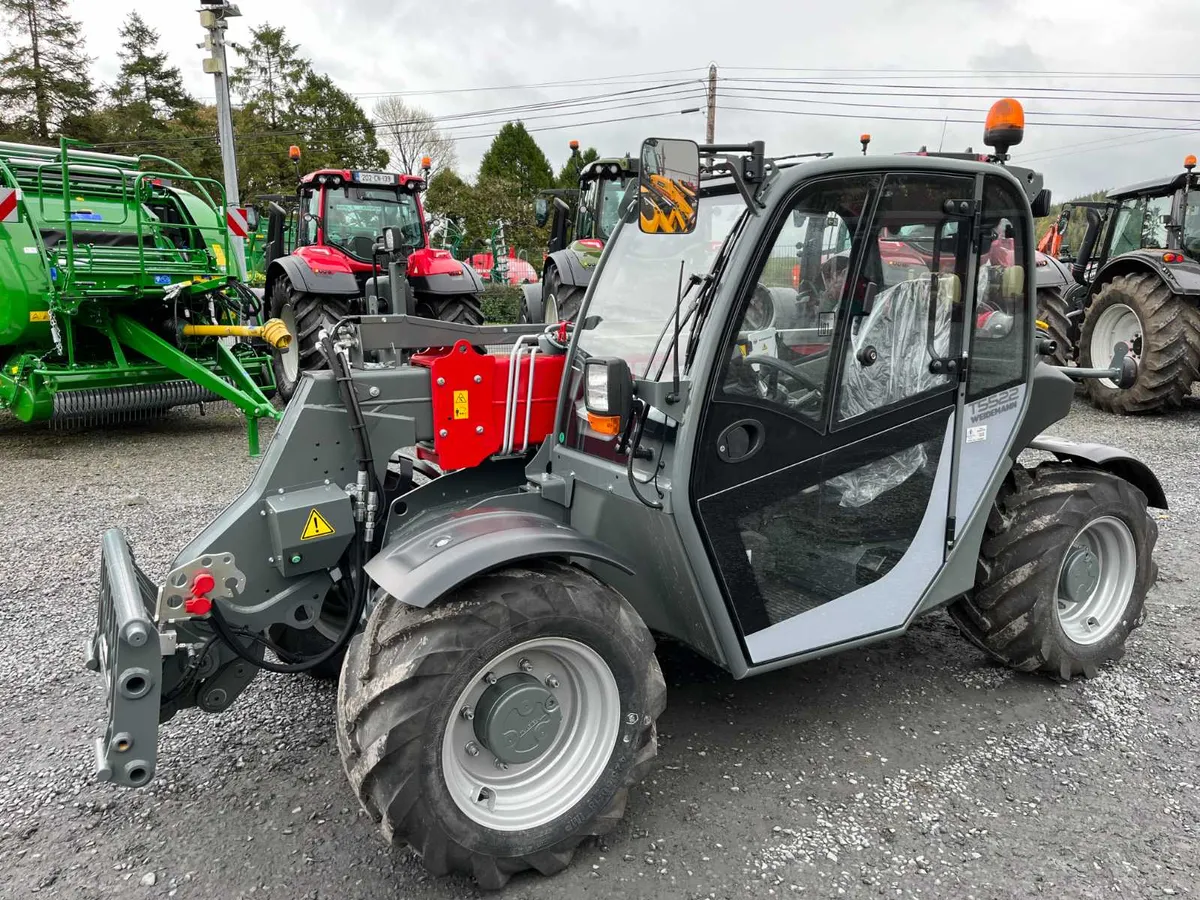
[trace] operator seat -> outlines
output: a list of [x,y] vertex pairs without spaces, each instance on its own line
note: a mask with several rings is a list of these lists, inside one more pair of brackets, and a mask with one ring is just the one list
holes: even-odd
[[[877,295],[869,315],[857,320],[843,368],[838,404],[838,421],[844,421],[905,401],[949,381],[949,375],[930,372],[929,326],[932,278],[938,277],[937,311],[933,329],[933,352],[942,358],[949,354],[951,311],[961,300],[961,282],[957,275],[943,273],[900,282]],[[859,507],[870,503],[883,493],[900,485],[928,462],[925,448],[917,445],[830,480],[827,485],[839,494],[840,506]]]

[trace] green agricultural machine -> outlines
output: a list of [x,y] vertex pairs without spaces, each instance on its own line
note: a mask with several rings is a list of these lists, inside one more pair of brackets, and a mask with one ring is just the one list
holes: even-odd
[[274,390],[270,351],[285,348],[291,339],[281,322],[262,320],[261,300],[227,269],[230,251],[223,187],[157,155],[123,156],[93,152],[64,137],[57,148],[0,142],[0,406],[24,422],[49,422],[57,426],[86,426],[158,415],[176,406],[226,400],[246,415],[250,454],[258,455],[258,419],[280,417],[269,396]]

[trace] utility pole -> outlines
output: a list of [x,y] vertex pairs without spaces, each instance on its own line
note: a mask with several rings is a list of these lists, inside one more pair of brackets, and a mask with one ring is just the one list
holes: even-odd
[[715,125],[717,78],[717,69],[715,64],[710,64],[708,81],[707,98],[707,120],[706,143],[711,144],[715,143]]
[[[227,205],[234,207],[240,206],[228,73],[224,33],[227,27],[226,19],[242,16],[236,5],[226,0],[201,0],[200,21],[209,34],[199,47],[210,51],[211,55],[203,60],[203,71],[214,76],[219,140]],[[242,238],[231,234],[230,241],[238,277],[244,281],[248,279]]]

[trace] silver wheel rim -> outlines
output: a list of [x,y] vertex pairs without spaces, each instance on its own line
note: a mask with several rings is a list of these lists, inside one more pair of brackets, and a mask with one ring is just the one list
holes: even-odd
[[1103,517],[1092,521],[1080,531],[1068,550],[1060,569],[1056,598],[1056,612],[1061,629],[1073,642],[1083,645],[1095,644],[1107,638],[1123,619],[1133,591],[1137,564],[1137,556],[1133,535],[1126,523],[1116,517]]
[[[1118,303],[1106,308],[1099,316],[1093,329],[1089,348],[1093,366],[1106,367],[1112,358],[1115,346],[1119,343],[1125,343],[1129,350],[1129,355],[1137,357],[1132,351],[1136,340],[1143,335],[1142,325],[1135,311],[1129,305]],[[1110,389],[1116,390],[1118,385],[1110,379],[1100,379],[1101,383]]]
[[280,357],[285,375],[290,382],[297,381],[299,368],[299,357],[298,336],[293,307],[289,304],[285,304],[281,309],[279,317],[286,327],[292,339],[286,349],[280,352]]
[[558,324],[560,320],[559,317],[557,299],[553,293],[546,298],[544,314],[544,324]]
[[[452,800],[467,817],[481,826],[510,833],[539,827],[565,814],[591,790],[608,764],[620,726],[620,697],[615,678],[606,662],[594,649],[569,638],[545,637],[526,641],[505,651],[488,662],[454,703],[442,743],[442,773]],[[497,678],[523,672],[545,684],[554,683],[553,694],[562,713],[557,733],[545,751],[530,762],[502,767],[491,751],[478,740],[474,722],[463,710],[474,710],[490,684],[486,679],[489,673]]]

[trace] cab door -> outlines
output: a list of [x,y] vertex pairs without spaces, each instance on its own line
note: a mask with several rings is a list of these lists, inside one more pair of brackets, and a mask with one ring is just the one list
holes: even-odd
[[961,359],[964,324],[978,262],[972,248],[972,219],[947,215],[947,204],[976,198],[977,177],[910,172],[841,176],[804,184],[782,209],[745,283],[726,334],[726,352],[710,386],[692,473],[693,510],[749,663],[767,663],[904,626],[944,561],[951,512],[952,470],[960,380],[950,361]]

